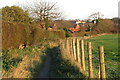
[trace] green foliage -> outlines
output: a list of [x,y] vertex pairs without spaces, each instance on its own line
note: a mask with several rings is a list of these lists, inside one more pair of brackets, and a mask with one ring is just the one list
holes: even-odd
[[66,27],[62,29],[65,31],[65,36],[67,37],[71,37],[71,35]]
[[4,52],[2,56],[3,63],[2,67],[3,65],[3,70],[7,71],[12,67],[17,67],[18,63],[23,60],[22,59],[21,57],[17,58],[13,58],[12,59],[11,54],[9,54],[9,51],[5,51],[7,52]]
[[44,20],[46,29],[47,30],[50,25],[49,23],[49,19],[48,18],[44,18],[46,19]]
[[16,22],[21,23],[25,23],[26,24],[30,22],[31,21],[33,20],[29,17],[29,16],[28,12],[23,10],[23,9],[17,6],[10,6],[12,7],[7,6],[5,7],[3,7],[2,10],[2,19],[6,21]]

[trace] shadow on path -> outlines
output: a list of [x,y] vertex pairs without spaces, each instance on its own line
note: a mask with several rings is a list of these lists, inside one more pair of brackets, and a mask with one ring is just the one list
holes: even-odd
[[45,62],[44,61],[43,66],[40,71],[38,78],[47,78],[45,79],[54,78],[59,78],[57,79],[62,78],[63,80],[63,78],[65,79],[70,78],[68,79],[72,78],[70,79],[74,78],[72,79],[76,78],[74,79],[77,80],[83,79],[81,80],[85,79],[85,76],[81,73],[80,73],[78,68],[72,65],[70,61],[67,59],[67,60],[63,58],[61,53],[60,50],[59,46],[56,47],[51,48],[47,48],[46,50],[46,54],[47,54]]
[[46,56],[45,64],[44,62],[43,68],[40,73],[39,76],[39,78],[49,78],[49,72],[51,60],[51,58],[49,54]]
[[79,69],[77,67],[73,66],[73,64],[68,60],[70,59],[64,59],[60,50],[60,47],[59,46],[55,47],[54,47],[50,49],[51,48],[47,49],[49,51],[46,51],[50,54],[51,58],[51,62],[50,69],[49,78],[69,78],[74,79],[75,77],[75,80],[76,80],[79,79],[77,80],[83,79],[81,80],[85,79],[85,77],[80,71],[79,73]]

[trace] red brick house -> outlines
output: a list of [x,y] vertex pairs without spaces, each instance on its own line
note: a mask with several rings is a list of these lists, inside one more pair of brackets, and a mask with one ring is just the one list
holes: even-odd
[[74,27],[69,28],[69,31],[73,33],[75,32],[79,32],[80,31],[80,27],[82,27],[78,24]]

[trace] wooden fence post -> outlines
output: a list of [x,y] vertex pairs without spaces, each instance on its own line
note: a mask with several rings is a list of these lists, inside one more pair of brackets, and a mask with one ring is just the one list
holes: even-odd
[[68,52],[69,53],[70,53],[69,48],[69,41],[70,40],[66,39],[66,48]]
[[81,40],[81,50],[82,56],[81,54],[82,60],[82,65],[84,72],[85,70],[85,62],[84,49],[84,42],[85,41]]
[[89,78],[93,78],[93,73],[92,60],[92,49],[91,42],[88,42],[88,66],[89,74]]
[[73,39],[71,39],[71,54],[74,58],[73,47]]
[[77,39],[77,56],[78,58],[77,59],[80,64],[81,59],[80,61],[80,48],[79,43],[79,39]]
[[99,68],[98,71],[98,79],[100,80],[100,65],[97,67]]
[[70,39],[70,53],[73,57],[73,52],[72,43],[72,39]]
[[73,39],[73,51],[74,59],[77,60],[76,55],[76,48],[75,43],[75,39]]
[[80,62],[80,70],[82,73],[82,69],[81,60],[80,47],[80,39],[77,39],[77,55],[78,59],[77,57],[79,64]]
[[105,69],[104,56],[104,47],[102,46],[99,47],[99,52],[100,64],[100,77],[105,80],[106,76]]

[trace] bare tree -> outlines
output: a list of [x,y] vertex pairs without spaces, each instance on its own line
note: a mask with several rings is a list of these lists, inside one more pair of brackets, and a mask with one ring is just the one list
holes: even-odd
[[57,19],[61,17],[61,12],[59,12],[59,8],[57,7],[57,3],[42,1],[37,1],[37,0],[28,6],[27,7],[27,8],[31,14],[31,16],[38,20],[39,21],[41,25],[46,27],[46,30],[48,28],[49,24],[50,21],[53,20]]
[[88,23],[87,27],[90,33],[90,37],[91,36],[91,32],[92,30],[95,25],[96,24],[90,23]]
[[99,12],[97,12],[92,14],[88,17],[89,19],[92,18],[93,19],[91,23],[90,21],[87,26],[87,27],[90,32],[90,36],[91,36],[91,32],[94,26],[95,27],[98,22],[99,22],[99,18],[100,20],[103,16],[104,15]]
[[101,12],[97,12],[92,14],[87,18],[94,18],[92,19],[97,20],[103,17],[103,14],[99,13]]

